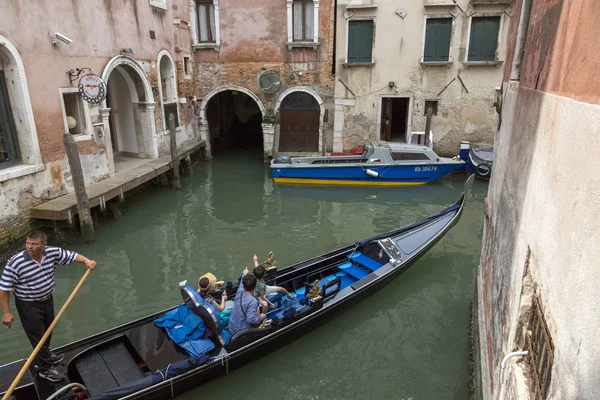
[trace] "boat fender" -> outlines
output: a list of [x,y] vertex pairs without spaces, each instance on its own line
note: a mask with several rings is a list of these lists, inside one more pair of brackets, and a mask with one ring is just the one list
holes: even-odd
[[374,177],[379,177],[379,173],[370,169],[368,169],[365,171],[367,175]]
[[487,164],[480,164],[476,166],[476,171],[480,176],[485,177],[490,174],[491,169],[490,168]]

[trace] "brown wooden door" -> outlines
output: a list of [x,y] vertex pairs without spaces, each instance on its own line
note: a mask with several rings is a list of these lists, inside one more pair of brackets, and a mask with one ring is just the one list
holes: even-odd
[[381,115],[380,124],[380,137],[382,140],[389,141],[391,140],[392,115],[392,98],[383,98],[382,101]]
[[319,137],[320,110],[282,110],[280,113],[280,131],[279,152],[288,151],[318,151]]

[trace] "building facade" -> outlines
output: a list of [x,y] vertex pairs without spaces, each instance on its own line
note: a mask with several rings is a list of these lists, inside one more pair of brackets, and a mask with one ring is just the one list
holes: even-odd
[[412,134],[425,131],[426,109],[432,108],[432,130],[434,149],[443,154],[456,155],[461,141],[492,141],[496,126],[495,100],[502,80],[502,66],[505,62],[508,24],[513,14],[510,0],[475,1],[471,0],[444,1],[440,0],[424,0],[404,2],[364,0],[338,0],[336,13],[335,104],[334,151],[352,148],[374,139],[402,142],[424,142],[423,135]]
[[218,0],[202,1],[190,1],[190,18],[193,37],[193,49],[198,69],[196,82],[200,112],[200,125],[203,135],[209,138],[212,146],[227,147],[237,144],[260,146],[267,153],[274,151],[320,151],[327,147],[327,132],[332,132],[327,117],[333,109],[332,55],[333,51],[333,0]]
[[[200,140],[199,128],[194,129],[195,113],[195,80],[191,60],[184,55],[192,53],[190,30],[178,22],[189,18],[189,0],[156,0],[116,1],[97,2],[43,1],[35,4],[23,1],[2,2],[0,9],[0,244],[22,233],[19,227],[27,227],[28,209],[35,204],[60,196],[72,190],[72,181],[62,137],[68,131],[77,142],[86,183],[102,180],[128,168],[134,160],[158,158],[169,153],[169,132],[165,121],[171,113],[175,116],[178,146],[182,147]],[[92,72],[102,77],[107,85],[107,98],[100,104],[87,103],[78,93],[77,81],[67,74],[84,68],[82,75]]]
[[510,32],[510,45],[504,72],[501,108],[501,124],[494,141],[495,162],[487,199],[483,245],[477,281],[477,317],[481,389],[484,399],[600,399],[598,358],[600,319],[598,281],[600,277],[597,255],[600,250],[600,185],[598,153],[600,149],[600,82],[596,71],[600,61],[600,43],[590,38],[600,20],[600,9],[594,0],[520,0],[516,2]]

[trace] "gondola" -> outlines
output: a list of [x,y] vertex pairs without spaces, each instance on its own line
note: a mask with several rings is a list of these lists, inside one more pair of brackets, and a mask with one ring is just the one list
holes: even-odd
[[[262,326],[241,331],[232,336],[226,328],[223,315],[201,300],[194,288],[186,285],[180,288],[183,302],[176,306],[55,349],[55,353],[65,355],[59,367],[67,377],[64,381],[54,384],[40,378],[32,366],[11,395],[15,400],[80,399],[106,400],[113,399],[167,399],[192,389],[243,366],[253,360],[286,344],[328,321],[378,290],[408,268],[439,240],[459,219],[465,204],[467,190],[457,202],[434,215],[390,232],[378,235],[282,269],[274,267],[268,271],[265,280],[268,284],[283,286],[296,297],[292,300],[278,295],[270,298],[275,307],[267,313],[268,322]],[[202,337],[175,345],[173,335],[160,322],[176,315],[179,310],[188,310],[201,320]],[[0,367],[0,393],[4,394],[26,360],[19,360]],[[233,300],[239,282],[229,282],[224,290]],[[468,187],[472,182],[472,176],[468,181]]]

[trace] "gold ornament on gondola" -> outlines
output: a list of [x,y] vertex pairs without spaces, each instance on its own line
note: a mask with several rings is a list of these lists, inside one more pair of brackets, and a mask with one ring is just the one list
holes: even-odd
[[315,280],[315,281],[307,296],[311,301],[315,301],[319,299],[321,296],[322,291],[319,286],[319,280]]
[[271,269],[275,268],[277,262],[274,258],[274,254],[271,250],[268,254],[267,258],[262,264],[266,271],[268,271]]

